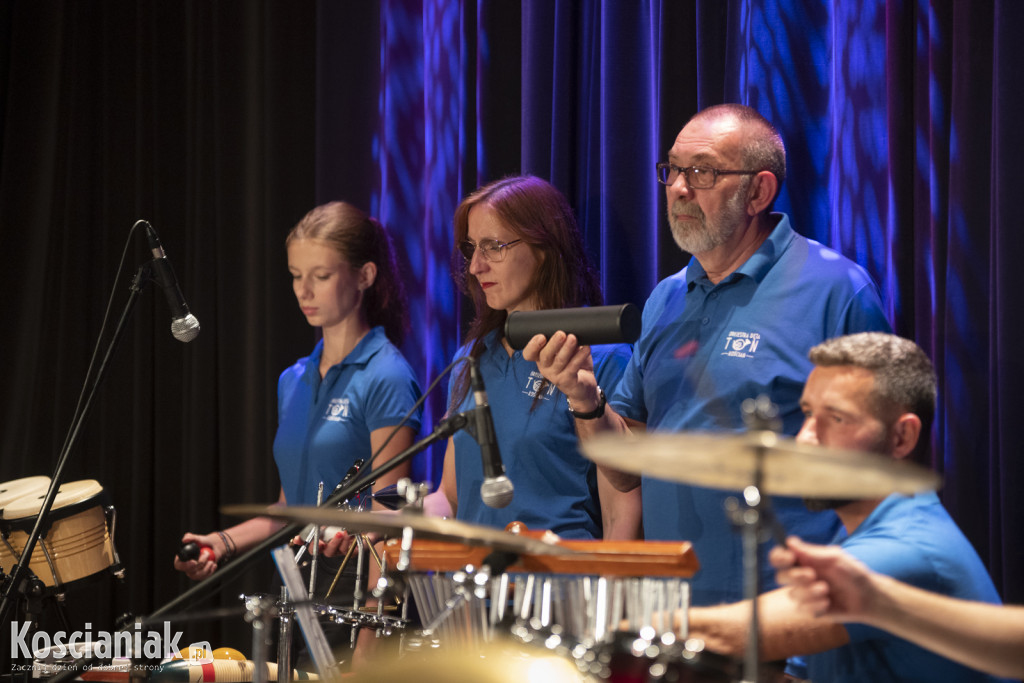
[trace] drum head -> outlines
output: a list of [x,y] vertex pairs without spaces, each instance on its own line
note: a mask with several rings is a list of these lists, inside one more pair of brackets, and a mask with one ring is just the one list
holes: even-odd
[[49,487],[51,479],[46,476],[33,476],[0,483],[0,511],[3,511],[10,504],[19,498],[35,494],[45,494]]
[[[88,500],[100,494],[103,490],[102,486],[95,480],[81,480],[61,485],[58,491],[51,509],[56,510]],[[43,491],[21,496],[3,508],[3,519],[10,520],[36,516],[41,508],[47,492]]]

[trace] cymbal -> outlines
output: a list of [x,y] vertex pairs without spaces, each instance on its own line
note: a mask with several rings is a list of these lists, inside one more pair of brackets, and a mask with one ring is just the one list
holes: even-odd
[[521,554],[542,555],[570,554],[574,551],[557,544],[558,537],[552,534],[550,538],[539,539],[515,534],[499,529],[471,524],[456,520],[410,513],[385,513],[313,506],[253,505],[231,505],[220,508],[224,514],[243,517],[267,517],[305,524],[332,525],[359,532],[373,532],[390,535],[400,534],[405,527],[413,528],[415,538],[458,542],[470,545],[488,546],[493,549]]
[[891,493],[910,494],[940,488],[940,476],[918,465],[871,453],[804,444],[769,431],[756,431],[739,434],[696,432],[668,433],[603,433],[580,443],[583,454],[599,465],[626,472],[671,481],[718,489],[739,490],[754,484],[759,458],[762,476],[760,490],[766,494],[812,498],[836,498],[867,499],[883,497]]

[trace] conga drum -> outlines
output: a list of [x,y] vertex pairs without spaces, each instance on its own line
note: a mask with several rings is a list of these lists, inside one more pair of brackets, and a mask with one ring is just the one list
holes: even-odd
[[[58,587],[88,577],[113,566],[118,560],[113,541],[112,523],[114,510],[103,487],[96,480],[82,480],[62,485],[55,496],[52,507],[29,562],[29,568],[47,587]],[[46,495],[44,491],[19,497],[6,505],[2,513],[4,539],[0,546],[0,561],[7,572],[20,558]],[[108,529],[108,514],[111,523]]]
[[3,517],[3,510],[9,505],[20,498],[36,494],[44,495],[48,491],[51,479],[47,476],[32,476],[0,483],[0,569],[9,573],[20,556],[20,552],[16,552],[8,541],[11,531],[11,527]]

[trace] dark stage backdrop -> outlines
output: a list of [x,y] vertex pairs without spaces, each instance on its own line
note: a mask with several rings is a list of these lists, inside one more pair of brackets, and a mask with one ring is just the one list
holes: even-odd
[[[112,291],[114,323],[128,298],[128,280],[148,255],[132,224],[144,217],[158,230],[203,332],[186,346],[170,338],[166,303],[153,287],[143,291],[67,466],[65,480],[96,478],[118,508],[117,545],[130,574],[122,587],[102,578],[68,596],[72,609],[101,629],[119,612],[149,613],[188,587],[170,565],[180,534],[228,525],[219,505],[273,500],[279,487],[270,449],[276,423],[276,376],[316,341],[294,304],[286,270],[283,237],[307,210],[327,200],[348,199],[378,215],[397,236],[412,297],[414,329],[404,350],[426,386],[453,358],[464,322],[463,304],[450,278],[451,216],[461,197],[480,183],[511,173],[530,172],[550,179],[570,197],[601,270],[608,303],[643,302],[656,282],[685,264],[665,225],[663,194],[652,171],[687,118],[701,107],[728,100],[752,104],[781,128],[789,148],[790,175],[779,204],[802,233],[835,248],[868,268],[879,284],[895,330],[918,341],[934,357],[942,388],[940,413],[933,434],[933,465],[945,475],[944,501],[984,558],[1007,601],[1024,602],[1023,501],[1022,325],[1013,274],[1024,256],[1022,232],[1011,214],[1024,140],[1024,75],[1014,41],[1024,30],[1024,4],[1011,0],[691,0],[525,1],[381,0],[377,2],[63,2],[19,0],[0,4],[0,279],[4,327],[0,357],[0,481],[51,472],[64,439]],[[245,644],[245,626],[237,620],[189,625],[186,637]],[[220,590],[225,605],[242,591],[272,590],[267,562]],[[441,448],[418,456],[417,477],[438,482]],[[431,395],[425,425],[432,426],[443,413],[443,389]]]

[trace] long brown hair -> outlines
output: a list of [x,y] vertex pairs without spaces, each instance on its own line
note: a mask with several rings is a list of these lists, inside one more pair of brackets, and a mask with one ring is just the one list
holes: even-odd
[[386,229],[374,218],[349,203],[337,201],[318,206],[307,213],[289,233],[285,241],[287,247],[295,240],[308,239],[321,241],[333,247],[347,264],[357,269],[370,261],[376,265],[377,275],[373,284],[364,293],[361,309],[371,326],[382,325],[389,340],[397,346],[401,344],[409,328],[408,304],[405,289],[399,274],[392,241]]
[[[483,340],[491,331],[503,329],[507,316],[506,310],[495,310],[488,307],[482,290],[477,280],[468,273],[468,266],[457,247],[468,238],[469,212],[478,205],[488,205],[502,223],[537,254],[538,265],[530,286],[539,309],[548,309],[600,305],[603,301],[598,275],[587,256],[583,240],[571,208],[562,193],[545,180],[531,175],[506,177],[483,186],[464,198],[455,212],[454,225],[453,273],[461,291],[473,301],[474,313],[464,344],[470,346],[470,356],[478,359],[484,351]],[[458,372],[450,408],[458,407],[468,392],[468,369],[464,364]]]

